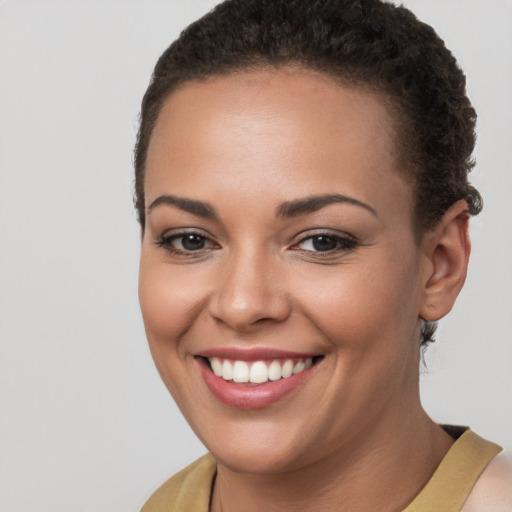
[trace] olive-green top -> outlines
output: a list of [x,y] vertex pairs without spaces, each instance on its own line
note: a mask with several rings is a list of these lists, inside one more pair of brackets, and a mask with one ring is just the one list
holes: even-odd
[[[459,436],[446,455],[429,481],[413,501],[403,512],[459,512],[478,478],[489,462],[501,451],[501,447],[482,438],[470,430],[456,427],[442,427],[455,437]],[[211,454],[206,454],[166,481],[150,498],[140,512],[208,512],[212,486],[216,472],[216,463]]]

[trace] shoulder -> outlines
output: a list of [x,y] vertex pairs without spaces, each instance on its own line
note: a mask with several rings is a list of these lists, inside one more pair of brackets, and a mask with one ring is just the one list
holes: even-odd
[[502,452],[492,459],[480,476],[476,482],[461,512],[512,512],[512,454]]
[[216,471],[216,462],[210,454],[206,455],[195,461],[169,479],[156,490],[142,508],[140,512],[162,512],[180,510],[193,510],[197,512],[208,512],[211,488]]

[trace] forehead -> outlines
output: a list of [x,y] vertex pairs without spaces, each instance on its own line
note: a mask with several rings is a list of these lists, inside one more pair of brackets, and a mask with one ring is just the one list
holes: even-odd
[[[183,193],[190,196],[190,185],[194,186],[194,195],[208,195],[215,191],[250,183],[250,194],[267,193],[272,186],[277,200],[288,200],[287,192],[300,196],[331,192],[371,195],[383,194],[386,185],[398,183],[403,189],[403,179],[397,168],[394,152],[394,133],[390,116],[382,98],[364,89],[341,85],[325,75],[301,69],[282,69],[253,71],[212,78],[200,83],[187,83],[171,94],[164,104],[151,138],[146,165],[146,205],[167,186],[167,193]],[[407,188],[408,200],[411,191]]]

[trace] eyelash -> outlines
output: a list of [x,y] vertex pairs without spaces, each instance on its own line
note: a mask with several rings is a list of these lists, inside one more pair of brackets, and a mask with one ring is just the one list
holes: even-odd
[[[333,234],[329,232],[320,232],[306,236],[290,247],[290,249],[296,251],[301,251],[308,254],[315,254],[315,257],[325,257],[340,253],[345,253],[353,251],[361,243],[354,237],[347,234],[343,236]],[[194,257],[214,250],[217,245],[210,237],[199,232],[193,231],[188,231],[167,235],[163,235],[156,240],[155,244],[176,256],[189,257]],[[197,250],[187,250],[179,249],[173,246],[173,242],[181,239],[183,244],[183,239],[187,236],[194,236],[203,240],[205,244],[209,243],[211,247],[201,248]],[[314,244],[314,241],[322,238],[327,239],[335,243],[336,247],[324,251],[316,250],[300,249],[300,245],[310,241]]]
[[[292,245],[292,250],[303,251],[310,254],[314,254],[318,257],[322,257],[331,256],[335,254],[350,252],[360,245],[357,239],[352,236],[347,234],[342,236],[327,232],[320,232],[303,237],[297,244]],[[335,248],[323,251],[317,250],[316,251],[297,248],[300,245],[310,241],[314,244],[315,239],[319,239],[321,238],[328,239],[336,244]]]
[[173,241],[182,239],[182,245],[183,243],[183,239],[187,236],[194,236],[200,238],[205,241],[205,243],[209,242],[213,246],[217,245],[205,234],[195,231],[186,231],[168,235],[163,235],[156,240],[156,245],[164,249],[174,255],[188,257],[193,257],[208,251],[214,250],[212,246],[206,249],[202,248],[196,251],[179,249],[173,246]]

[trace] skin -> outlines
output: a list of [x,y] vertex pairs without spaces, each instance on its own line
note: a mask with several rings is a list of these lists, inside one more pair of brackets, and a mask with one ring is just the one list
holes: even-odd
[[501,452],[491,461],[477,481],[468,499],[461,510],[461,512],[478,512],[482,511],[503,512],[510,512],[512,508],[512,458],[509,453]]
[[[420,405],[418,385],[419,335],[421,319],[436,320],[448,313],[464,281],[469,253],[465,201],[458,202],[447,212],[435,230],[423,235],[419,243],[413,231],[414,192],[396,165],[392,121],[382,99],[366,91],[346,88],[319,74],[299,69],[260,70],[185,84],[166,100],[151,139],[146,167],[145,196],[147,207],[164,194],[206,202],[216,210],[217,218],[207,218],[166,203],[149,209],[142,242],[139,295],[148,341],[158,371],[190,425],[219,462],[212,503],[212,511],[257,510],[338,510],[341,502],[351,511],[402,510],[425,484],[454,440],[429,419]],[[250,345],[319,354],[325,356],[301,387],[274,405],[254,410],[227,407],[212,395],[198,372],[197,352],[219,346],[242,347]],[[275,216],[280,204],[301,198],[336,193],[364,202],[369,208],[347,203],[337,203],[293,217]],[[181,238],[168,238],[191,228],[205,239],[204,249],[176,255],[169,248],[183,248]],[[320,254],[307,238],[322,233],[342,240],[336,251]],[[347,236],[357,244],[342,242]]]

